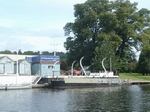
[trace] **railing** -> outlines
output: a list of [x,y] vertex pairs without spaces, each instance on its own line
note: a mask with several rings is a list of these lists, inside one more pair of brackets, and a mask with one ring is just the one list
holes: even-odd
[[32,83],[33,84],[37,84],[42,77],[36,77]]

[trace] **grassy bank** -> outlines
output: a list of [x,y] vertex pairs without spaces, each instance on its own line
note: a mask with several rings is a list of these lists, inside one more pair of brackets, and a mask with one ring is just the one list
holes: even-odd
[[129,79],[133,81],[150,81],[150,76],[142,76],[141,74],[137,73],[120,73],[119,75],[121,79]]

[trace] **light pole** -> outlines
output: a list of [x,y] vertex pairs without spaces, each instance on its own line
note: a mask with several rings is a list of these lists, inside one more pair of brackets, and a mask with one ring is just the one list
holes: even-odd
[[55,34],[54,37],[54,56],[56,56],[55,45]]
[[17,59],[16,70],[16,75],[18,75],[18,47],[17,49]]
[[59,62],[60,61],[56,61],[53,65],[53,77],[54,79],[54,74],[55,64]]
[[54,44],[53,42],[54,46],[54,56],[56,56],[56,47],[55,43],[56,45],[55,40],[56,35],[54,33],[54,38],[53,36],[54,40]]
[[73,77],[73,66],[76,61],[75,60],[72,64],[71,70],[71,74]]

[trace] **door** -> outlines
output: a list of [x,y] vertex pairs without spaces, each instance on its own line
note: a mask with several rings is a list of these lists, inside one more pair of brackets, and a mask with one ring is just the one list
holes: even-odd
[[4,64],[2,63],[0,63],[0,74],[4,74]]

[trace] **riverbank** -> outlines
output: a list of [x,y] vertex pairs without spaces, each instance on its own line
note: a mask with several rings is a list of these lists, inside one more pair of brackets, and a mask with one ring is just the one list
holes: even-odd
[[119,75],[120,79],[130,79],[131,81],[132,86],[133,85],[138,84],[150,84],[150,76],[147,75],[143,76],[142,74],[136,73],[120,73]]
[[[132,85],[137,85],[142,84],[140,85],[145,84],[150,84],[150,76],[142,76],[141,74],[133,73],[120,73],[119,76],[121,80],[120,79],[121,83],[121,84],[128,83],[128,84],[130,83]],[[54,78],[50,77],[48,78],[43,78],[42,82],[44,83],[42,84],[35,84],[31,87],[36,88],[50,88],[51,86],[51,80]],[[79,77],[76,81],[75,78],[65,78],[65,82],[68,83],[79,83],[80,80],[80,84],[83,84],[85,82],[81,77],[79,81]],[[108,82],[106,81],[101,81],[104,82]],[[64,76],[60,76],[61,78]],[[71,82],[68,82],[69,81]],[[87,81],[86,82],[87,84]]]
[[142,76],[144,75],[137,73],[120,73],[119,75],[120,79],[129,79],[133,81],[134,82],[149,82],[150,80],[150,76],[146,75]]

